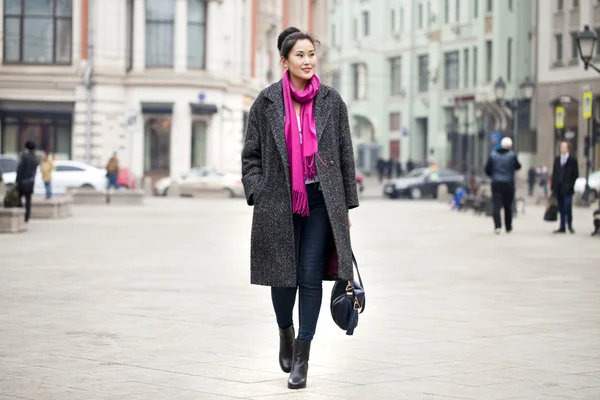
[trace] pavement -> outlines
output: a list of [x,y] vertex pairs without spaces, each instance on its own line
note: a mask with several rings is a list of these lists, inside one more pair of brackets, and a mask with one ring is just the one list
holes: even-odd
[[242,200],[151,198],[142,206],[76,206],[73,218],[53,221],[32,220],[27,233],[0,236],[0,400],[196,399],[205,400],[246,399],[260,400],[327,399],[474,400],[600,399],[600,237],[591,238],[591,209],[575,209],[575,235],[552,236],[555,225],[542,222],[543,208],[532,206],[515,221],[513,234],[494,235],[491,218],[453,212],[440,202],[367,199],[351,213],[353,242],[366,288],[367,306],[353,337],[345,335],[331,320],[327,304],[331,283],[324,284],[324,302],[310,360],[308,389],[289,391],[277,361],[278,336],[268,288],[249,285],[249,233],[252,211]]

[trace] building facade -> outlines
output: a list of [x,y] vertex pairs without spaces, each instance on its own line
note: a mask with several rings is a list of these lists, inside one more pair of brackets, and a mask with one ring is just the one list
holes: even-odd
[[[579,32],[587,25],[600,37],[600,0],[577,0],[551,1],[537,0],[535,5],[538,11],[536,21],[536,49],[537,83],[534,120],[537,126],[537,157],[538,163],[550,166],[554,157],[557,153],[560,140],[568,140],[571,145],[571,152],[578,157],[581,175],[585,169],[584,143],[587,133],[587,120],[583,119],[582,106],[582,95],[584,90],[592,90],[594,102],[594,121],[591,128],[600,134],[600,75],[592,69],[585,70],[579,56],[575,36]],[[565,125],[563,129],[555,129],[555,106],[565,106]],[[595,169],[600,169],[600,142],[596,148],[596,162]],[[596,57],[592,62],[600,66],[600,46],[596,46]]]
[[[332,0],[330,13],[329,62],[330,80],[348,103],[354,140],[358,143],[358,166],[364,170],[373,170],[378,157],[405,162],[410,159],[418,164],[437,163],[465,170],[474,170],[480,167],[489,150],[491,133],[498,131],[511,135],[511,109],[497,103],[494,92],[494,84],[499,77],[506,81],[506,97],[518,96],[518,85],[531,73],[530,29],[532,8],[530,0],[506,0],[506,8],[491,0],[388,0],[380,2],[368,1]],[[520,129],[522,140],[526,140],[529,126],[523,122]]]

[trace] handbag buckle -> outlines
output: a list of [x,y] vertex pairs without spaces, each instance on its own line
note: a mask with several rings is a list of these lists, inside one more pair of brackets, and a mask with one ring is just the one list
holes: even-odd
[[358,299],[359,298],[355,296],[354,305],[354,310],[359,310],[361,308],[360,303]]
[[348,281],[348,285],[347,285],[345,290],[347,295],[349,296],[353,294],[353,288],[350,281]]

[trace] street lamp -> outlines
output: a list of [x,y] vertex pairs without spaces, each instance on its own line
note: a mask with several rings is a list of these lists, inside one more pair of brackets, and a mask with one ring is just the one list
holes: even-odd
[[576,40],[579,53],[581,58],[584,63],[584,69],[588,70],[588,66],[590,66],[597,71],[600,72],[600,70],[592,64],[589,64],[593,57],[597,39],[596,34],[590,30],[589,25],[585,25],[584,30],[576,35]]
[[535,83],[528,78],[527,78],[519,85],[520,91],[520,98],[515,98],[511,100],[505,100],[506,90],[506,84],[500,76],[494,86],[496,98],[497,102],[507,107],[511,110],[513,127],[514,150],[516,154],[518,150],[518,115],[520,100],[525,100],[529,101],[533,96],[535,88]]

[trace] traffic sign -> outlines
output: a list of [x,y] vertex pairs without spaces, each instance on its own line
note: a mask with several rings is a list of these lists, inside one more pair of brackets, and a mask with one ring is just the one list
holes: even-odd
[[563,129],[565,124],[565,108],[562,106],[557,106],[555,109],[555,128],[558,129]]
[[586,119],[590,119],[592,116],[592,93],[591,91],[587,91],[583,93],[583,108],[582,106],[583,113],[583,117]]

